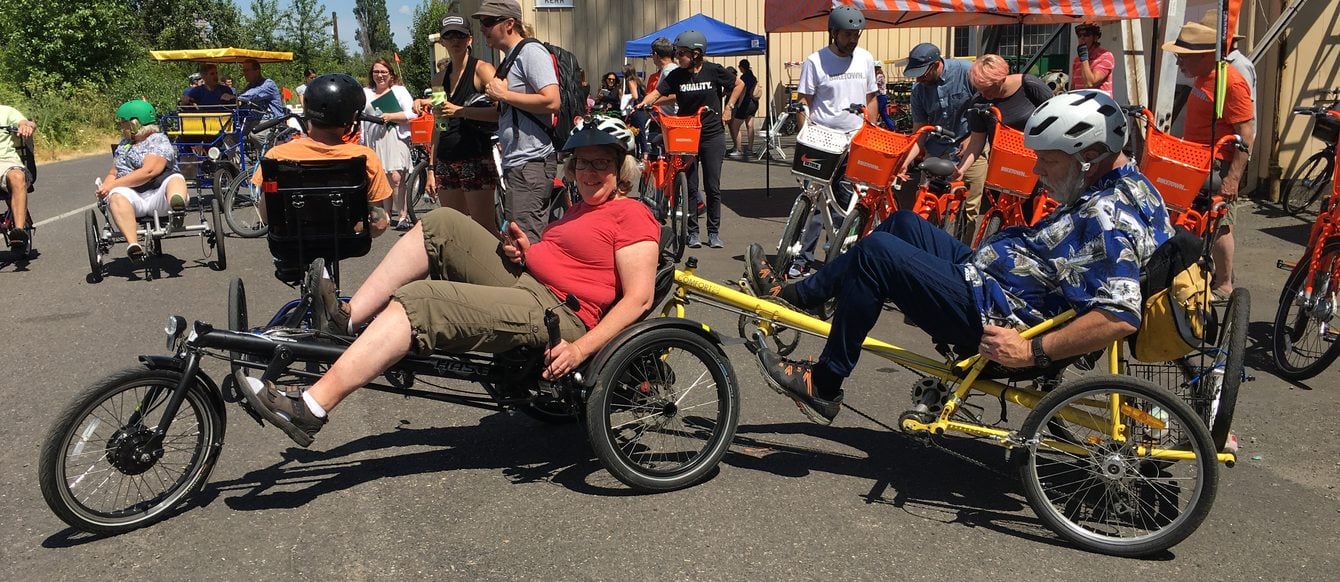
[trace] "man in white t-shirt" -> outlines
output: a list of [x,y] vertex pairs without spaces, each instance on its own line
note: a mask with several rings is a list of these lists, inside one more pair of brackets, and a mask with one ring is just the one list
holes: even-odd
[[[879,88],[875,73],[875,60],[869,52],[857,46],[866,22],[861,10],[845,4],[830,11],[828,27],[830,38],[829,45],[808,56],[803,64],[798,87],[800,98],[805,105],[808,121],[827,128],[853,132],[862,126],[861,116],[847,110],[852,104],[864,104],[866,117],[873,123],[878,119],[877,97]],[[817,208],[802,236],[802,251],[787,269],[787,276],[793,278],[807,274],[823,226]],[[845,208],[854,194],[854,189],[844,178],[834,181],[833,194],[837,204]],[[845,163],[835,170],[840,177],[845,171]]]

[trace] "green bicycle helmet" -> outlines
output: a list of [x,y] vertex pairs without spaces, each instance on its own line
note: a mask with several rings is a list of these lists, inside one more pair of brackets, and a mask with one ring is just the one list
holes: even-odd
[[116,110],[116,116],[118,121],[123,121],[136,120],[142,125],[155,124],[157,120],[153,106],[149,102],[140,99],[125,102]]

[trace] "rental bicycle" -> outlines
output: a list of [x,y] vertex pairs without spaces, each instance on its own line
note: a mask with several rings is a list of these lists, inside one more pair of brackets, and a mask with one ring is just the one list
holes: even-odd
[[[1036,153],[1025,146],[1023,132],[1000,123],[1001,114],[998,109],[991,107],[983,110],[982,114],[991,116],[995,121],[983,195],[987,207],[980,217],[980,222],[971,246],[975,249],[987,238],[1006,227],[1033,225],[1056,209],[1060,204],[1048,196],[1045,190],[1037,185],[1038,180],[1033,171],[1037,158]],[[1031,199],[1032,205],[1031,212],[1025,206]]]
[[1309,208],[1319,200],[1332,182],[1336,157],[1336,145],[1340,138],[1340,122],[1325,111],[1340,111],[1340,89],[1332,89],[1324,92],[1330,99],[1330,103],[1324,107],[1304,108],[1295,108],[1292,113],[1308,115],[1313,118],[1311,135],[1324,143],[1323,149],[1309,156],[1283,183],[1280,198],[1280,204],[1290,215],[1295,215]]
[[665,114],[661,107],[655,106],[649,109],[650,114],[641,128],[636,129],[645,136],[646,148],[638,191],[642,200],[650,205],[658,221],[669,226],[673,238],[672,252],[677,260],[682,258],[688,242],[688,221],[690,214],[698,209],[689,209],[687,171],[696,160],[701,133],[701,116],[708,108],[700,108],[696,115],[674,116]]
[[[1278,261],[1277,266],[1290,272],[1280,296],[1272,334],[1273,353],[1278,375],[1288,380],[1301,381],[1315,376],[1324,370],[1340,356],[1340,331],[1332,325],[1340,296],[1340,183],[1333,174],[1328,181],[1331,186],[1330,196],[1322,204],[1301,258],[1294,262]],[[1340,125],[1340,111],[1321,106],[1309,108],[1295,108],[1294,113],[1327,118]]]

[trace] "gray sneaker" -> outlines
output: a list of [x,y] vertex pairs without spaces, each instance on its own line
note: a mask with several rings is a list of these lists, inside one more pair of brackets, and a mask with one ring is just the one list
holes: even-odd
[[328,417],[317,417],[308,407],[302,396],[304,390],[296,387],[289,390],[281,390],[269,381],[261,390],[255,391],[249,386],[242,386],[240,390],[253,410],[259,414],[267,421],[284,431],[298,446],[307,447],[314,441],[314,435],[328,422]]
[[687,246],[690,248],[701,248],[702,244],[700,239],[697,234],[689,234]]
[[717,234],[709,234],[707,243],[710,248],[724,248],[724,243]]

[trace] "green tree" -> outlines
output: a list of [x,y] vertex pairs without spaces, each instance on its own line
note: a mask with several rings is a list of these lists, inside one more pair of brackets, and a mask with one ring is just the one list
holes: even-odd
[[315,0],[292,0],[289,10],[283,15],[280,27],[285,40],[294,53],[294,60],[306,66],[310,66],[317,62],[333,57],[337,60],[342,60],[343,50],[333,48],[331,31],[332,21],[325,5]]
[[279,50],[285,47],[283,40],[278,34],[283,21],[288,15],[280,15],[279,0],[250,0],[251,16],[243,16],[241,34],[245,48],[264,50]]
[[77,3],[66,4],[43,0],[6,0],[6,8],[0,18],[0,53],[0,77],[27,94],[58,87],[78,84],[89,85],[105,84],[122,72],[127,61],[140,50],[135,41],[134,19],[121,0],[88,0]]
[[355,38],[359,42],[364,56],[382,55],[397,50],[390,29],[390,22],[385,0],[355,0],[355,7],[354,11],[359,27],[355,34]]
[[441,19],[451,12],[455,3],[442,0],[422,0],[421,4],[415,9],[410,32],[412,39],[402,52],[403,66],[403,81],[408,88],[420,90],[429,86],[433,69],[431,60],[433,48],[427,37],[431,34],[439,32]]
[[[247,39],[242,34],[240,14],[231,0],[192,0],[188,3],[177,0],[129,0],[129,6],[140,14],[141,32],[151,49],[187,49],[236,45]],[[87,32],[88,28],[80,28]]]

